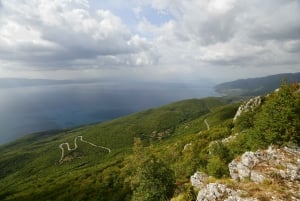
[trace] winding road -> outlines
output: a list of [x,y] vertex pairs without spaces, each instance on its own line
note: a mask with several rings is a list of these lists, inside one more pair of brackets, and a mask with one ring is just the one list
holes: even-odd
[[88,144],[94,147],[96,147],[101,148],[107,150],[110,154],[111,150],[111,149],[108,148],[103,146],[96,145],[92,143],[85,140],[84,141],[82,136],[78,136],[74,138],[74,148],[70,148],[70,147],[69,143],[61,143],[59,146],[59,147],[61,150],[62,151],[60,160],[58,161],[60,162],[62,161],[65,155],[64,152],[65,152],[64,147],[65,144],[67,146],[67,150],[69,151],[73,151],[77,149],[78,148],[77,141],[78,137],[80,140],[80,141]]
[[207,119],[205,119],[204,122],[207,128],[207,130],[210,130],[210,127],[207,121]]

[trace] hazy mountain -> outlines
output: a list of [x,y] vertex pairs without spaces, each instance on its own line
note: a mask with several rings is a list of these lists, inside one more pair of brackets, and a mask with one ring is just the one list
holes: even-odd
[[282,81],[285,80],[289,82],[290,83],[295,82],[299,82],[300,80],[300,73],[286,73],[284,74],[280,74],[257,78],[241,79],[234,81],[222,83],[215,86],[215,90],[219,93],[229,96],[252,96],[264,94],[268,93],[280,87]]

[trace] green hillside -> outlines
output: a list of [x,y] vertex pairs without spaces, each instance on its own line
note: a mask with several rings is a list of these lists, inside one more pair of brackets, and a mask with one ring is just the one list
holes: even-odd
[[[300,130],[300,104],[299,85],[289,85],[284,83],[279,91],[262,98],[262,103],[252,110],[242,113],[234,123],[233,120],[240,103],[229,103],[225,98],[210,98],[186,100],[134,114],[108,122],[59,131],[52,131],[30,135],[0,148],[0,200],[71,200],[105,200],[109,201],[126,200],[138,201],[147,200],[169,200],[173,198],[180,201],[190,201],[195,200],[195,193],[189,183],[190,176],[196,171],[201,171],[210,175],[212,179],[225,179],[229,176],[228,163],[245,151],[265,148],[270,144],[281,146],[299,146],[300,142],[299,134]],[[67,150],[69,144],[71,151]]]
[[[101,172],[108,170],[112,172],[114,168],[108,168],[117,164],[121,165],[124,158],[130,151],[135,137],[141,138],[145,144],[161,141],[167,139],[176,134],[178,128],[182,124],[196,119],[211,112],[216,108],[225,104],[220,98],[207,98],[199,100],[195,99],[178,102],[155,109],[150,109],[145,111],[104,123],[71,129],[41,133],[29,135],[14,142],[0,148],[0,167],[1,171],[0,176],[0,197],[7,200],[11,200],[26,199],[30,200],[39,197],[44,197],[50,200],[59,199],[65,200],[68,194],[63,193],[65,188],[70,190],[70,196],[74,196],[78,194],[82,194],[79,187],[71,188],[70,181],[74,186],[79,185],[86,180],[87,184],[97,183],[97,177],[103,177]],[[83,136],[83,139],[98,145],[106,147],[112,150],[110,154],[104,149],[92,146],[79,140],[77,141],[78,149],[68,152],[65,146],[66,155],[63,157],[69,161],[60,162],[61,152],[59,145],[62,143],[69,142],[71,148],[74,147],[74,139],[78,136]],[[108,196],[110,200],[120,200],[109,196],[116,196],[109,193],[109,189],[102,183],[96,184],[100,190],[103,185],[104,194],[99,190],[95,195],[91,195],[87,190],[83,193],[96,198],[98,194]],[[99,175],[91,180],[93,174]],[[109,174],[102,173],[110,179]],[[119,195],[122,196],[122,190]]]

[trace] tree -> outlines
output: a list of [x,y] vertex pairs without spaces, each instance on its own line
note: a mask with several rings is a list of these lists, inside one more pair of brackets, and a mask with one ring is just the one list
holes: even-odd
[[220,141],[217,141],[213,143],[209,146],[209,149],[210,155],[215,156],[217,156],[226,162],[226,163],[231,161],[232,159],[232,157],[228,154],[230,153],[227,147]]
[[255,137],[260,140],[264,140],[266,146],[271,143],[278,144],[282,144],[287,142],[291,142],[299,144],[300,140],[300,105],[300,101],[299,94],[294,92],[299,89],[299,84],[289,85],[284,82],[281,87],[278,91],[273,93],[268,97],[266,102],[262,107],[262,111],[256,116],[255,121],[255,129],[256,135],[261,135]]
[[226,175],[228,175],[228,171],[227,164],[217,156],[213,156],[208,160],[207,169],[208,174],[217,178],[220,178]]
[[234,129],[235,127],[235,131],[240,132],[241,132],[248,129],[252,128],[254,125],[254,120],[255,112],[253,111],[248,111],[244,112],[236,119]]
[[173,195],[175,188],[175,176],[173,171],[164,163],[159,159],[152,154],[148,154],[144,148],[143,148],[140,140],[136,139],[135,142],[134,149],[133,147],[134,153],[132,159],[133,164],[131,188],[133,192],[132,201],[165,201]]

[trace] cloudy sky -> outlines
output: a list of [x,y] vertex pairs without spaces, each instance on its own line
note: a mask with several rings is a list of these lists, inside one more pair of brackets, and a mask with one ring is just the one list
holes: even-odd
[[125,0],[0,0],[0,77],[16,77],[66,79],[95,78],[106,80],[142,80],[155,81],[196,80],[204,77],[209,78],[217,82],[238,78],[252,77],[287,72],[300,72],[300,0],[294,0]]

